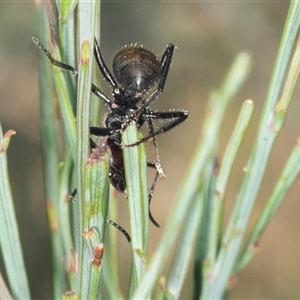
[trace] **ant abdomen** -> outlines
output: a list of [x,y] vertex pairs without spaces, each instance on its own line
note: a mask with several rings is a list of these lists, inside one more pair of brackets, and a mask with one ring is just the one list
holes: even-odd
[[125,89],[136,90],[134,91],[141,92],[150,89],[158,80],[160,78],[161,68],[161,64],[156,55],[149,50],[140,46],[132,45],[130,46],[126,46],[119,51],[118,51],[113,60],[113,71],[115,76],[117,80],[122,86]]

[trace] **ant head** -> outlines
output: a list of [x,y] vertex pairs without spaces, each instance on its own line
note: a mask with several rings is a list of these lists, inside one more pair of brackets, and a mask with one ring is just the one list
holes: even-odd
[[150,51],[140,46],[134,45],[126,46],[119,51],[115,56],[113,62],[113,69],[115,77],[121,85],[121,90],[123,90],[126,95],[126,98],[131,95],[139,100],[143,98],[138,95],[143,94],[153,86],[158,80],[160,76],[161,72],[161,64],[157,57]]

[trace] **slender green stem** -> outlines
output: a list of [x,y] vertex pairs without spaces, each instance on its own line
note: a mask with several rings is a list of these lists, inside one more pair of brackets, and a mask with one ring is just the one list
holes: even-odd
[[240,145],[243,139],[251,117],[254,109],[253,102],[250,100],[246,100],[243,105],[238,119],[234,130],[231,138],[226,149],[221,165],[218,177],[216,184],[214,196],[212,200],[212,206],[213,206],[210,224],[210,230],[208,234],[209,240],[209,245],[206,260],[206,266],[214,263],[217,253],[219,245],[219,241],[221,232],[220,231],[222,223],[223,203],[228,180],[234,162]]
[[300,170],[300,137],[297,144],[294,148],[282,172],[270,198],[258,221],[255,226],[246,242],[244,247],[238,260],[236,264],[233,272],[236,273],[242,270],[253,258],[258,251],[257,250],[258,245],[257,244],[258,240],[269,223],[271,219],[277,211],[284,198],[292,185],[299,174]]
[[[133,264],[131,286],[131,290],[135,289],[141,279],[145,269],[146,261],[146,256],[148,237],[148,218],[149,212],[146,174],[147,170],[145,149],[144,144],[139,144],[138,146],[132,147],[125,147],[123,150],[125,174],[128,200],[129,204],[130,218],[132,238]],[[123,134],[123,142],[125,145],[134,143],[139,140],[140,135],[138,133],[135,124],[131,123]]]
[[70,216],[70,203],[73,204],[75,199],[70,199],[69,182],[72,169],[73,161],[70,149],[66,154],[64,161],[61,165],[58,181],[59,181],[59,192],[57,204],[57,215],[58,221],[60,225],[59,232],[62,242],[64,248],[65,266],[65,270],[71,265],[72,257],[71,249],[74,249],[74,245],[72,236],[72,232]]
[[203,192],[195,193],[195,196],[188,209],[187,213],[188,217],[181,230],[178,240],[175,254],[173,259],[172,264],[169,275],[167,280],[166,289],[165,293],[167,294],[164,299],[169,295],[171,299],[179,299],[180,294],[190,261],[192,257],[192,252],[194,249],[196,236],[199,228],[199,224],[202,218],[204,197]]
[[[103,274],[105,286],[110,299],[122,299],[126,298],[122,295],[119,281],[118,256],[117,238],[120,233],[112,226],[108,226],[106,232],[106,238],[105,245],[108,250],[105,255],[104,264],[104,274]],[[112,220],[118,220],[117,215],[117,207],[118,209],[117,200],[118,202],[117,196],[117,192],[114,188],[110,188],[109,207],[108,217]]]
[[[78,66],[77,65],[76,50],[76,41],[75,37],[76,29],[76,25],[75,23],[76,19],[75,8],[77,4],[77,0],[60,0],[56,2],[56,6],[58,10],[58,22],[59,38],[61,54],[62,61],[74,67]],[[66,73],[65,76],[67,84],[66,86],[68,90],[70,101],[74,114],[76,110],[76,97],[75,80],[74,76],[70,73]]]
[[106,247],[104,243],[104,239],[107,215],[109,188],[108,173],[109,163],[109,156],[107,153],[106,140],[105,138],[98,141],[98,147],[94,149],[86,165],[84,174],[85,182],[83,217],[83,225],[84,231],[83,235],[85,238],[83,244],[83,251],[80,256],[81,263],[80,270],[81,282],[80,299],[100,299],[102,294],[102,257]]
[[0,123],[0,243],[1,249],[9,284],[13,297],[17,299],[30,299],[30,295],[28,281],[26,273],[18,227],[14,207],[8,174],[7,163],[7,150],[11,136],[15,134],[14,130],[10,130],[2,137],[2,129]]
[[[41,132],[43,151],[44,173],[45,188],[47,203],[47,209],[49,225],[51,236],[53,271],[53,297],[56,299],[60,297],[67,287],[65,272],[65,267],[62,263],[62,258],[65,255],[61,238],[59,234],[60,227],[58,214],[59,208],[59,197],[60,185],[58,181],[59,177],[59,168],[60,140],[59,119],[57,113],[57,101],[55,94],[52,69],[50,68],[48,58],[39,50],[39,90],[41,122]],[[41,3],[37,8],[37,21],[38,35],[43,43],[48,45],[50,40],[50,35],[49,24],[47,16],[45,4]]]

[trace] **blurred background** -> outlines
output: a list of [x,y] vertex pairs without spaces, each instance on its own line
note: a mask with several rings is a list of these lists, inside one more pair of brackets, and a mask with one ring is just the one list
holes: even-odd
[[[157,110],[184,109],[190,111],[190,118],[174,130],[158,137],[161,160],[167,176],[158,183],[152,203],[152,212],[162,228],[158,229],[150,224],[151,231],[149,253],[153,252],[161,235],[177,190],[199,137],[208,97],[211,90],[219,86],[236,54],[244,50],[252,52],[253,68],[249,78],[231,105],[224,122],[219,151],[221,159],[243,101],[250,98],[254,101],[255,107],[254,115],[231,176],[226,199],[226,218],[229,213],[239,189],[244,167],[251,149],[256,129],[289,6],[288,2],[239,1],[231,2],[146,2],[102,2],[101,47],[105,60],[109,65],[118,49],[126,44],[138,42],[161,56],[168,43],[173,42],[177,47],[165,91],[153,105]],[[31,42],[31,37],[36,35],[34,2],[0,2],[0,120],[4,130],[13,129],[18,133],[12,139],[8,152],[10,176],[26,264],[34,299],[47,299],[51,294],[51,276],[50,245],[47,224],[43,180],[39,120],[38,80],[36,55],[38,51]],[[237,284],[230,292],[229,299],[294,299],[300,297],[299,273],[300,265],[299,253],[300,243],[300,206],[299,201],[300,183],[298,178],[286,199],[259,242],[260,252],[247,268],[239,276]],[[269,196],[281,170],[299,135],[300,90],[298,85],[289,110],[286,123],[276,142],[250,223],[254,223]],[[129,255],[130,247],[121,235],[119,245],[122,259]],[[181,298],[188,299],[191,295],[191,273],[186,281]],[[124,272],[122,279],[129,277],[128,264],[121,260]],[[128,228],[128,216],[122,213],[120,223]],[[120,203],[121,211],[126,210],[126,202],[121,195]]]

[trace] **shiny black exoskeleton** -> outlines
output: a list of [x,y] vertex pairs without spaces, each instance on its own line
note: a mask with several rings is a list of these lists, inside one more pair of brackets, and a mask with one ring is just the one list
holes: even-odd
[[[92,127],[90,129],[91,134],[99,136],[108,136],[108,144],[112,152],[112,157],[109,177],[113,186],[123,193],[126,187],[124,174],[122,148],[121,147],[121,135],[120,130],[125,128],[130,122],[134,120],[140,129],[146,121],[149,128],[149,134],[138,142],[130,146],[137,145],[164,132],[169,130],[185,120],[188,116],[188,111],[182,111],[156,112],[150,110],[149,106],[164,89],[174,50],[174,44],[169,44],[160,60],[150,51],[140,46],[134,45],[122,48],[115,56],[113,60],[113,66],[114,78],[105,64],[101,53],[96,40],[94,52],[98,66],[104,78],[111,85],[113,94],[113,100],[109,99],[100,89],[93,87],[93,92],[103,100],[110,106],[111,112],[106,116],[104,128]],[[156,130],[153,129],[153,119],[166,120],[172,120]],[[157,83],[157,87],[148,98],[144,95]],[[137,106],[138,102],[142,102],[140,106]]]

